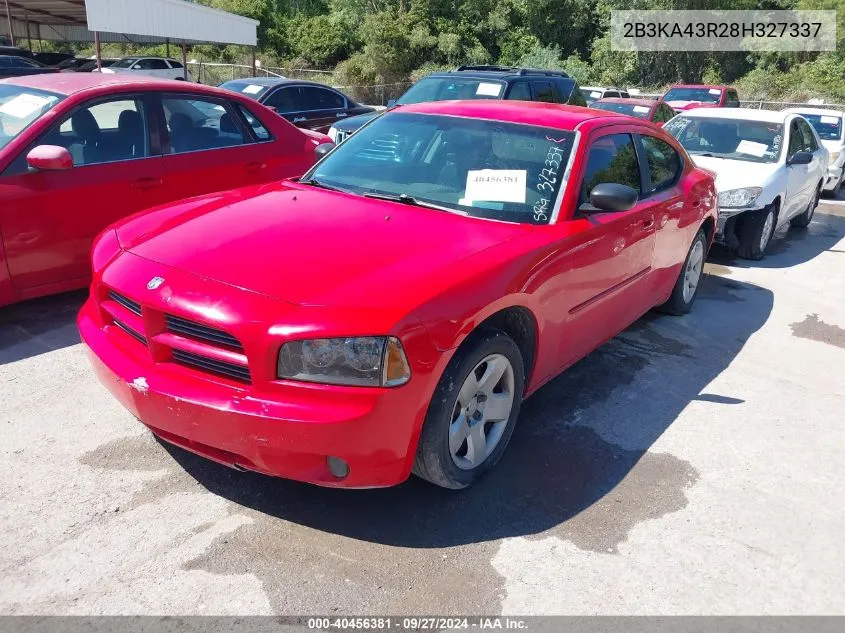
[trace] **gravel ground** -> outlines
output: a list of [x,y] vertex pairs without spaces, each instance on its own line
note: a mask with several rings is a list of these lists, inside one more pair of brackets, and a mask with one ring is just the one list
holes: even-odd
[[682,319],[649,315],[541,390],[525,404],[512,444],[496,472],[479,487],[460,493],[441,491],[414,479],[391,490],[354,491],[328,490],[226,469],[156,441],[97,384],[79,345],[74,320],[84,292],[0,308],[0,467],[6,473],[0,483],[0,614],[716,614],[845,614],[845,550],[838,544],[845,529],[845,381],[845,201],[822,203],[808,232],[777,237],[766,260],[750,264],[715,250],[694,313]]

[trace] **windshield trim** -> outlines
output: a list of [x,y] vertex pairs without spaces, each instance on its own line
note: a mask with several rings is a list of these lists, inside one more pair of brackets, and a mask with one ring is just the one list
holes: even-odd
[[[561,181],[551,213],[547,222],[543,223],[518,222],[496,218],[489,218],[468,214],[463,217],[473,218],[482,220],[529,226],[550,226],[557,223],[565,195],[571,176],[582,135],[579,129],[569,130],[557,127],[545,126],[519,121],[511,121],[482,117],[470,117],[462,115],[427,112],[414,112],[415,115],[440,117],[458,119],[487,121],[493,123],[504,123],[518,126],[541,129],[550,129],[573,135],[573,139],[567,164],[561,177]],[[305,184],[304,181],[312,179],[318,168],[333,152],[329,152],[318,161],[302,176],[296,181]],[[403,112],[401,108],[389,110],[367,121],[358,131],[363,129],[384,116],[391,116],[391,112]],[[358,197],[365,197],[364,192],[350,191],[338,192]],[[464,215],[460,210],[455,209],[455,214]]]

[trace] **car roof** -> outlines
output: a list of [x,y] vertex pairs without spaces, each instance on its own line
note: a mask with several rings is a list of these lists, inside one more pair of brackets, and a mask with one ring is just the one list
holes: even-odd
[[448,78],[463,77],[473,79],[483,79],[497,81],[505,81],[518,78],[525,79],[553,79],[574,82],[574,78],[560,74],[553,74],[560,71],[549,71],[549,74],[543,74],[542,69],[538,70],[532,69],[524,69],[532,72],[520,73],[520,69],[496,70],[479,70],[469,68],[461,70],[434,72],[422,78],[425,79],[430,77],[439,78]]
[[613,97],[605,97],[596,102],[599,103],[614,103],[636,105],[646,105],[650,107],[657,103],[657,102],[661,100],[655,99]]
[[682,116],[700,118],[715,118],[734,119],[769,122],[776,123],[782,123],[794,113],[783,111],[774,111],[746,108],[697,108],[681,113]]
[[51,73],[1,79],[0,84],[12,84],[24,87],[48,91],[67,96],[86,90],[104,87],[126,87],[130,89],[134,86],[150,89],[171,90],[177,89],[181,91],[188,89],[201,92],[210,91],[217,93],[217,89],[199,84],[173,80],[155,78],[133,73],[129,74],[105,74],[93,73]]
[[784,112],[788,112],[798,114],[824,115],[837,116],[842,117],[845,112],[835,109],[811,107],[794,107],[785,109]]
[[463,101],[448,101],[426,102],[399,106],[393,112],[402,112],[476,118],[551,127],[567,130],[574,130],[583,122],[598,119],[622,119],[630,122],[630,117],[603,110],[541,102],[526,102],[502,100],[465,100]]
[[268,86],[268,87],[287,84],[306,85],[314,86],[324,88],[328,88],[339,92],[339,90],[329,85],[313,81],[295,79],[280,77],[258,77],[254,78],[247,78],[224,81],[221,85],[234,83],[238,83],[255,85]]
[[667,91],[676,88],[697,88],[712,89],[727,90],[734,89],[729,86],[725,85],[705,84],[674,84],[667,89]]

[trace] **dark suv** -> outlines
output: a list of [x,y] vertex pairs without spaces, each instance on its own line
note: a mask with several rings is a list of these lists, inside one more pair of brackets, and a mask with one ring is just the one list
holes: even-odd
[[[586,107],[586,102],[575,80],[562,71],[498,66],[461,66],[454,71],[434,73],[425,77],[413,85],[397,100],[388,102],[388,108],[422,102],[453,100],[482,99],[536,101],[575,105]],[[329,135],[337,144],[380,113],[373,112],[334,123],[329,131]]]

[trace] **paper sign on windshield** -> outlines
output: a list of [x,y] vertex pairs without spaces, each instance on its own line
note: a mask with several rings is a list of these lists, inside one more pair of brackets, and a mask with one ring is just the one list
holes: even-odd
[[242,91],[242,93],[247,94],[257,94],[262,91],[264,87],[259,85],[247,85]]
[[648,113],[650,109],[650,108],[643,106],[634,106],[633,111],[639,113]]
[[736,148],[735,152],[746,154],[758,157],[763,157],[767,152],[769,148],[766,144],[754,142],[746,140],[742,140]]
[[0,113],[6,114],[18,118],[26,118],[40,109],[52,101],[54,97],[44,97],[28,94],[21,94],[0,105]]
[[820,117],[820,121],[822,124],[826,124],[839,125],[839,118],[834,116],[824,116],[824,115]]
[[602,97],[602,93],[598,91],[594,91],[590,93],[590,97],[598,99]]
[[498,170],[487,169],[468,171],[464,199],[473,200],[503,202],[525,203],[526,197],[526,170]]
[[492,83],[479,83],[476,91],[476,95],[482,96],[486,96],[499,97],[502,87],[500,84]]
[[709,94],[714,95],[719,95],[721,94],[721,90],[717,89],[709,89]]

